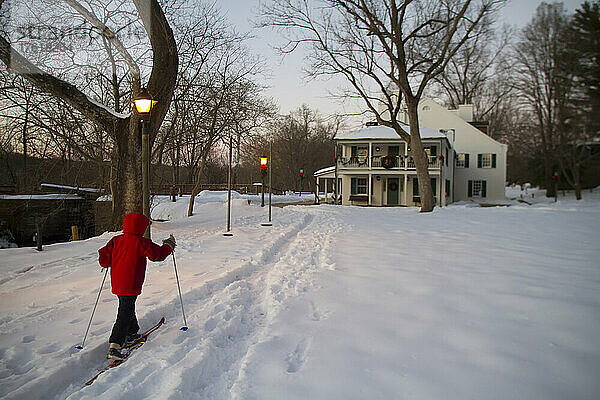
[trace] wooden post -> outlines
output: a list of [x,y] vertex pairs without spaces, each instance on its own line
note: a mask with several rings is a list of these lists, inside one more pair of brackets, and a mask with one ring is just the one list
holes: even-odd
[[40,220],[36,221],[36,233],[37,251],[43,251],[42,242],[42,227],[39,221]]
[[72,240],[74,241],[78,241],[79,239],[78,226],[71,226],[72,236]]

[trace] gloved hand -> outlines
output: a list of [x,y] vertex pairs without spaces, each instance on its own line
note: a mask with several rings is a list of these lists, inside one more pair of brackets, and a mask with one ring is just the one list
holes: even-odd
[[164,244],[168,245],[174,252],[176,246],[176,242],[174,236],[171,234],[169,237],[169,238],[163,240],[163,246]]

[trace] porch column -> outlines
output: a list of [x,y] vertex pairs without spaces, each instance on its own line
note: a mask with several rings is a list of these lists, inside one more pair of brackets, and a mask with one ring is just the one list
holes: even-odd
[[372,142],[369,142],[368,159],[368,167],[370,171],[371,169],[372,151]]
[[372,176],[369,172],[368,179],[368,204],[369,206],[372,205]]
[[441,173],[440,176],[440,181],[441,179],[440,185],[442,185],[443,186],[440,186],[441,197],[440,202],[441,202],[441,206],[444,207],[446,206],[446,199],[445,201],[446,195],[446,188],[445,181],[446,181],[443,175]]
[[319,195],[319,191],[320,187],[319,184],[320,180],[317,176],[315,180],[316,184],[315,190],[317,199],[320,199]]
[[403,193],[404,199],[404,205],[407,206],[408,204],[407,200],[408,184],[407,175],[405,172],[404,177],[404,195]]

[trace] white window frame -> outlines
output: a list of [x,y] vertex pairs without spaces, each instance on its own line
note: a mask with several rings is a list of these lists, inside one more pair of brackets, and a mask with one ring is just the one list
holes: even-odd
[[[483,185],[483,180],[473,180],[472,183],[472,197],[482,197]],[[478,187],[478,190],[476,190],[476,187]]]
[[[466,168],[466,153],[458,153],[457,155],[456,164],[456,168]],[[462,160],[461,158],[462,155]]]
[[492,153],[483,153],[481,159],[481,168],[492,168],[492,157],[493,159]]
[[[368,193],[368,178],[366,177],[353,177],[350,179],[356,179],[356,193],[351,193],[351,195],[367,195]],[[364,185],[360,184],[362,179],[363,181],[364,179]],[[364,189],[364,193],[362,190],[360,189]]]

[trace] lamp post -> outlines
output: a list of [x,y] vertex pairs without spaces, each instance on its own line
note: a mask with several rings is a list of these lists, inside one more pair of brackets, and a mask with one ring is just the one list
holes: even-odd
[[266,157],[260,157],[261,177],[261,207],[264,207],[264,192],[265,180],[265,176],[267,172],[268,164],[268,158]]
[[302,193],[303,187],[304,170],[302,167],[299,171],[300,181],[300,198]]
[[234,234],[230,231],[231,227],[231,191],[232,169],[232,146],[233,146],[231,133],[230,132],[229,145],[229,152],[228,175],[228,194],[227,221],[226,220],[227,225],[227,229],[223,236],[230,237]]
[[[132,101],[140,117],[141,140],[142,150],[142,186],[143,208],[143,213],[150,221],[150,193],[149,188],[150,150],[149,129],[151,110],[156,103],[145,87]],[[150,225],[149,225],[144,235],[146,238],[150,238]]]
[[[263,223],[260,225],[265,226],[272,226],[272,209],[271,205],[272,195],[272,191],[271,187],[272,183],[272,167],[271,165],[272,161],[268,163],[268,159],[266,163],[268,167],[269,185],[269,206],[268,221],[267,223]],[[269,156],[268,158],[272,160],[272,142],[270,142],[269,151]],[[261,170],[263,165],[262,158],[261,159]]]

